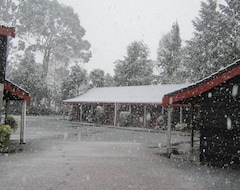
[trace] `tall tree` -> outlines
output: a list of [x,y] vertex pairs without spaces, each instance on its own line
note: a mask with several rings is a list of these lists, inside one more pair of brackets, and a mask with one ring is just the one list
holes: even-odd
[[160,73],[161,83],[165,84],[168,83],[181,83],[180,77],[181,73],[180,71],[181,65],[181,43],[180,30],[177,22],[172,25],[172,28],[170,32],[163,36],[161,40],[159,42],[158,55],[157,53],[158,62],[158,66],[160,69]]
[[142,42],[136,41],[132,43],[127,47],[127,56],[124,57],[124,60],[118,60],[116,61],[115,70],[114,68],[115,75],[114,79],[116,83],[117,86],[125,86],[140,85],[144,85],[151,84],[153,75],[153,66],[152,61],[148,58],[149,56],[149,48]]
[[32,105],[38,105],[43,98],[46,97],[47,91],[47,85],[42,78],[41,74],[41,70],[42,68],[36,63],[35,59],[35,55],[30,51],[26,51],[24,57],[19,63],[16,68],[11,71],[12,72],[10,76],[12,81],[31,93],[32,99]]
[[221,11],[220,18],[220,31],[222,38],[221,43],[220,50],[222,54],[223,62],[222,64],[224,65],[224,61],[226,65],[227,64],[231,63],[240,58],[240,5],[239,0],[225,0],[226,4],[227,5],[219,4],[219,6]]
[[75,66],[71,67],[71,70],[69,76],[68,76],[63,80],[61,88],[63,97],[62,98],[63,100],[66,99],[75,97],[81,94],[86,91],[87,87],[87,72],[86,70],[81,68],[80,66],[76,64]]
[[91,71],[89,76],[90,82],[91,87],[103,87],[105,83],[104,72],[103,70],[99,69],[93,69],[95,70]]
[[19,8],[17,13],[19,25],[18,23],[17,27],[19,36],[24,39],[24,43],[28,42],[27,47],[31,49],[42,53],[43,58],[42,62],[44,74],[43,76],[46,77],[48,73],[49,69],[49,65],[51,62],[51,58],[59,59],[62,62],[66,63],[73,59],[80,60],[83,62],[87,62],[91,55],[89,51],[90,45],[88,41],[82,39],[85,34],[85,30],[81,25],[77,14],[75,14],[72,8],[67,6],[61,5],[55,0],[51,1],[47,0],[40,1],[23,1],[19,4]]
[[190,77],[190,81],[196,81],[205,77],[236,60],[239,56],[239,46],[237,45],[239,41],[239,12],[237,12],[239,7],[239,2],[235,0],[235,6],[231,6],[234,0],[225,1],[229,4],[225,6],[221,5],[222,12],[218,10],[218,5],[216,0],[207,0],[207,2],[202,2],[198,17],[193,21],[193,25],[195,29],[193,38],[188,41],[185,49],[185,53],[184,60],[188,67],[188,72]]

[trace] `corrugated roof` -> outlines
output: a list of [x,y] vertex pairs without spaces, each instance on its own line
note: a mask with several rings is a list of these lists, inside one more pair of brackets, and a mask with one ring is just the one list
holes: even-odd
[[108,104],[114,103],[137,104],[161,104],[162,102],[163,95],[171,92],[185,87],[189,85],[190,84],[170,84],[168,85],[156,85],[136,86],[132,86],[114,87],[110,87],[94,88],[89,90],[85,93],[77,97],[65,100],[63,102],[67,104],[88,103],[110,103]]

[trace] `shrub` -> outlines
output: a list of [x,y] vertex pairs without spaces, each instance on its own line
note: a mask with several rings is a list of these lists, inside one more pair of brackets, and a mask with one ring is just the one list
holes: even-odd
[[10,140],[10,136],[12,132],[12,130],[10,126],[8,125],[0,125],[0,146],[4,146],[9,144]]
[[101,106],[97,106],[96,111],[96,117],[95,115],[96,119],[96,122],[102,124],[105,122],[105,112],[103,107]]
[[120,121],[120,125],[123,126],[128,126],[132,124],[133,118],[131,113],[129,112],[124,111],[120,112],[120,117],[119,115],[120,119],[119,117]]
[[175,125],[175,130],[178,131],[185,131],[187,128],[187,124],[185,123],[180,123],[182,124],[179,123]]
[[11,116],[7,116],[7,118],[5,118],[4,124],[7,125],[9,125],[14,132],[16,130],[18,126],[16,120]]

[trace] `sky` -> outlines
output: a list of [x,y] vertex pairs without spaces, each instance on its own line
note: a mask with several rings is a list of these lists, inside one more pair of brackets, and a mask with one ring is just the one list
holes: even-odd
[[199,13],[201,0],[58,0],[59,2],[72,7],[79,16],[81,26],[87,31],[83,38],[91,43],[92,58],[89,62],[84,64],[85,69],[89,72],[95,69],[100,69],[109,74],[114,75],[115,60],[123,60],[126,53],[127,46],[136,41],[141,41],[149,47],[150,51],[150,57],[152,60],[156,60],[157,56],[158,43],[162,36],[169,32],[174,22],[178,22],[180,29],[180,34],[183,41],[188,40],[192,37],[193,29],[192,21],[197,17]]

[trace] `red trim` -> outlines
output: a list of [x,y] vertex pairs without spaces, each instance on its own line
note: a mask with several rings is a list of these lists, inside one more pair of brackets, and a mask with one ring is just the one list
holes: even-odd
[[31,103],[31,98],[29,94],[24,93],[24,92],[17,88],[15,88],[9,84],[5,83],[4,84],[4,89],[7,90],[7,91],[21,99],[22,99],[29,103],[30,101]]
[[0,35],[9,36],[13,37],[14,39],[15,37],[15,29],[10,27],[8,27],[0,26]]
[[133,105],[137,106],[141,105],[150,106],[160,106],[163,104],[159,103],[132,103],[116,102],[63,102],[63,104],[68,104],[72,105],[77,104],[90,104],[105,105],[114,105],[115,103],[119,105],[131,105],[135,106]]
[[191,89],[186,89],[185,91],[172,95],[168,96],[164,96],[162,100],[162,104],[165,106],[180,101],[185,100],[185,99],[197,96],[213,88],[220,84],[225,82],[230,79],[240,74],[240,65],[238,65],[231,70],[227,71],[224,73],[209,81],[205,83],[199,84],[198,86]]

